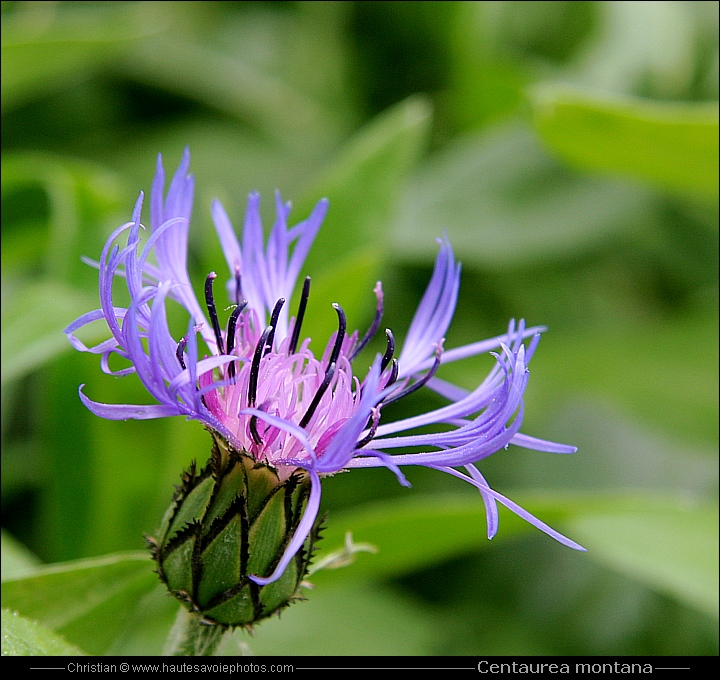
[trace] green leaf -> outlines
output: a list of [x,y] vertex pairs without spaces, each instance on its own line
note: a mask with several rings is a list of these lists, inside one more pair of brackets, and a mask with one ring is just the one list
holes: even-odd
[[43,626],[20,615],[16,612],[4,608],[1,615],[2,623],[2,656],[78,656],[84,654],[79,649],[68,643],[61,637]]
[[[427,101],[420,97],[411,97],[378,116],[346,143],[337,156],[304,193],[305,199],[299,202],[295,215],[307,215],[320,198],[327,197],[330,203],[327,216],[307,260],[305,270],[313,276],[327,277],[321,287],[326,291],[333,286],[332,301],[341,304],[352,321],[359,309],[372,309],[375,301],[372,291],[379,274],[380,267],[389,250],[386,246],[391,223],[397,208],[400,192],[426,143],[431,119],[431,110]],[[330,320],[329,324],[321,322],[323,331],[336,328],[336,320],[315,299],[311,292],[312,303],[309,308],[310,329],[315,308]],[[354,301],[360,303],[353,309]],[[318,333],[318,338],[327,337]]]
[[[44,364],[73,348],[62,331],[74,319],[99,305],[92,295],[82,293],[59,281],[44,280],[33,283],[23,283],[20,294],[21,283],[2,282],[5,288],[2,309],[2,340],[0,380],[3,385],[38,369]],[[97,326],[82,334],[83,340],[91,345],[108,337],[108,331]]]
[[579,176],[548,157],[528,130],[513,124],[461,138],[447,146],[424,164],[405,193],[392,236],[397,252],[409,258],[431,258],[437,253],[435,240],[446,230],[461,261],[497,267],[577,253],[643,220],[650,198],[648,191],[620,182]]
[[570,522],[571,530],[596,558],[606,563],[609,567],[644,583],[651,588],[670,595],[689,605],[716,617],[718,612],[718,506],[698,506],[670,497],[665,499],[651,498],[628,499],[585,514]]
[[22,104],[41,90],[65,85],[80,73],[94,70],[123,46],[164,28],[156,22],[147,20],[147,7],[129,5],[103,8],[99,11],[85,7],[71,8],[42,4],[37,6],[19,6],[13,14],[3,14],[2,29],[2,111]]
[[[594,394],[635,416],[661,433],[670,434],[687,442],[717,445],[718,382],[717,317],[715,311],[654,324],[652,332],[646,332],[646,327],[630,327],[619,325],[600,331],[591,328],[569,336],[550,332],[544,336],[532,365],[531,392],[528,398],[528,417],[534,424],[551,415],[547,409],[567,398],[569,394]],[[450,379],[462,376],[450,372]],[[693,348],[686,352],[678,348]]]
[[[234,121],[235,131],[239,121],[288,150],[323,157],[350,130],[355,117],[355,102],[349,94],[351,84],[344,74],[347,55],[344,8],[328,3],[312,3],[296,6],[290,14],[270,6],[209,8],[205,5],[152,3],[145,11],[151,14],[149,20],[172,26],[170,31],[143,42],[114,66],[132,79],[201,103],[209,109],[221,111]],[[300,163],[306,173],[308,165]],[[196,119],[192,126],[199,127]]]
[[333,109],[280,75],[259,67],[250,55],[238,54],[238,50],[222,52],[214,41],[207,44],[186,35],[184,31],[174,31],[171,36],[161,36],[145,41],[124,58],[120,65],[131,79],[201,102],[234,118],[249,121],[251,125],[288,148],[306,152],[314,147],[327,148],[328,140],[336,140],[342,127],[342,118],[336,115]]
[[537,130],[547,145],[560,157],[579,169],[627,175],[666,188],[684,190],[707,196],[716,196],[718,188],[718,104],[661,102],[629,98],[612,97],[565,86],[545,84],[536,88],[531,93]]
[[[711,48],[705,57],[698,54],[702,42],[703,24],[710,30],[717,9],[710,3],[689,3],[675,2],[649,3],[606,2],[593,4],[598,16],[589,39],[582,46],[572,67],[572,76],[574,80],[605,91],[631,93],[639,90],[651,92],[660,97],[679,98],[689,91],[696,90],[697,70],[702,69],[698,62],[713,60]],[[717,91],[717,85],[707,89]]]
[[32,575],[4,582],[1,587],[3,604],[63,635],[71,643],[80,645],[90,654],[103,654],[132,622],[132,617],[140,599],[157,585],[157,576],[153,573],[149,554],[132,552],[47,566],[37,570]]
[[2,552],[1,557],[2,581],[26,575],[34,571],[41,564],[41,560],[37,556],[11,535],[3,529],[1,535],[1,546]]
[[427,141],[431,119],[431,109],[426,99],[416,96],[403,101],[374,119],[345,144],[337,156],[305,192],[306,199],[299,203],[297,215],[308,214],[318,199],[324,196],[330,200],[329,212],[308,259],[308,270],[314,271],[314,265],[327,265],[329,255],[336,256],[340,243],[344,254],[360,247],[374,245],[381,250],[386,240],[389,225],[399,194]]
[[80,255],[98,255],[108,231],[98,229],[98,222],[103,221],[120,206],[121,184],[116,175],[95,164],[36,151],[2,155],[2,182],[3,200],[7,202],[8,212],[12,212],[16,192],[36,188],[44,192],[48,206],[46,225],[37,221],[28,223],[21,218],[4,225],[3,269],[6,276],[8,271],[14,276],[24,276],[29,268],[34,275],[39,268],[54,279],[70,278],[77,281],[77,273],[81,271],[83,283],[87,281],[91,268],[80,261]]
[[[351,512],[330,516],[320,544],[318,559],[344,545],[346,532],[351,532],[354,542],[373,545],[377,548],[377,554],[359,553],[352,567],[329,571],[322,570],[313,575],[313,580],[323,584],[352,576],[381,578],[403,574],[474,551],[491,547],[492,543],[487,540],[484,505],[479,497],[464,497],[455,495],[424,497],[417,496],[370,504]],[[566,515],[575,507],[567,506],[561,500],[549,500],[522,505],[548,522]],[[501,519],[501,527],[495,540],[504,540],[512,535],[537,530],[510,513],[504,513]]]
[[[689,507],[681,498],[666,494],[565,495],[555,492],[550,496],[509,494],[532,514],[581,543],[589,552],[577,555],[578,559],[598,559],[611,568],[640,580],[646,587],[673,595],[688,606],[712,613],[717,613],[717,507]],[[384,578],[401,575],[481,549],[492,549],[493,544],[516,535],[537,532],[535,527],[501,507],[499,532],[491,543],[485,536],[485,513],[481,499],[449,495],[395,500],[369,505],[356,511],[330,516],[317,560],[344,545],[346,531],[351,531],[354,541],[371,544],[377,548],[377,554],[358,553],[353,564],[342,569],[317,571],[311,578],[323,586],[350,578]]]
[[434,629],[437,624],[432,612],[422,609],[418,603],[377,584],[354,584],[339,588],[319,587],[307,594],[308,601],[296,604],[283,611],[281,618],[275,617],[263,622],[257,629],[253,638],[249,639],[240,632],[236,632],[224,650],[226,654],[238,654],[249,648],[250,653],[258,655],[300,655],[304,656],[363,655],[405,655],[428,654],[435,641]]

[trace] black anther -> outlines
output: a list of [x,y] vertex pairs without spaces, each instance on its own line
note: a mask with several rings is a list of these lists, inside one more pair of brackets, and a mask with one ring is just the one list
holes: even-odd
[[213,272],[210,272],[206,278],[205,287],[205,296],[206,304],[217,343],[219,354],[224,354],[224,345],[213,295],[213,282],[217,275]]
[[313,398],[312,402],[303,416],[299,424],[304,428],[308,423],[314,414],[324,394],[327,390],[335,372],[335,364],[334,362],[329,365],[322,382]]
[[183,370],[187,369],[183,358],[183,353],[187,344],[187,338],[182,338],[178,344],[176,348],[176,356],[180,365]]
[[395,349],[395,342],[393,333],[390,329],[386,329],[387,344],[385,353],[381,361],[381,365],[380,369],[382,373],[388,365],[393,357]]
[[335,342],[328,364],[332,364],[336,363],[340,353],[345,336],[347,323],[346,322],[346,316],[343,309],[337,304],[333,302],[333,306],[338,315],[338,329]]
[[259,366],[268,337],[273,330],[273,326],[268,326],[263,332],[256,346],[253,357],[248,385],[248,402],[249,406],[254,407],[257,394],[257,388],[259,373]]
[[311,278],[306,276],[303,286],[301,297],[299,304],[298,310],[293,329],[289,346],[289,354],[294,354],[296,351],[300,332],[309,296],[310,284]]
[[399,368],[397,359],[393,358],[391,364],[390,375],[387,382],[386,381],[385,388],[390,386],[396,382]]
[[[259,373],[259,366],[268,337],[272,334],[274,330],[273,326],[267,326],[263,332],[260,339],[257,344],[254,352],[248,384],[248,405],[254,408],[257,394],[257,388]],[[257,445],[262,444],[262,440],[257,430],[257,417],[253,416],[250,421],[250,427],[252,438]]]
[[275,332],[280,312],[285,302],[285,298],[280,298],[276,303],[271,316],[269,329],[270,327],[272,329],[267,339],[267,345],[263,353],[263,356],[271,351],[274,340]]
[[262,445],[262,439],[257,429],[257,422],[258,420],[256,416],[253,416],[250,421],[249,425],[251,433],[252,438],[256,445]]
[[[231,314],[228,321],[227,340],[227,354],[231,355],[233,351],[235,342],[236,325],[240,314],[249,303],[245,300],[237,306],[235,308]],[[231,362],[228,367],[228,375],[232,378],[235,374],[235,362]]]

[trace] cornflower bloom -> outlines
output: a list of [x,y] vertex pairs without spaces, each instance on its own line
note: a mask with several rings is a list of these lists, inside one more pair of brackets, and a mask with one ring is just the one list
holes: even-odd
[[[457,477],[477,488],[486,509],[488,538],[498,531],[498,502],[569,548],[584,550],[490,487],[474,464],[511,444],[547,452],[572,453],[576,448],[537,439],[520,433],[529,363],[544,329],[511,322],[505,335],[447,350],[442,345],[456,305],[461,272],[447,237],[441,238],[433,273],[398,355],[392,331],[386,330],[386,348],[362,378],[353,373],[353,362],[380,328],[384,308],[381,283],[374,288],[377,304],[373,323],[363,336],[349,331],[342,306],[333,304],[338,326],[319,359],[300,334],[310,290],[310,278],[304,278],[297,312],[291,319],[287,308],[305,259],[327,211],[328,201],[320,200],[306,220],[288,227],[289,206],[276,195],[277,219],[265,243],[257,193],[250,194],[240,243],[223,207],[215,200],[211,212],[229,269],[228,292],[234,308],[223,326],[216,309],[213,272],[205,278],[204,309],[191,287],[187,269],[188,234],[195,187],[187,148],[165,198],[163,164],[159,156],[150,199],[150,234],[143,246],[140,239],[141,192],[130,221],[112,232],[98,261],[100,308],[80,317],[64,330],[75,348],[100,355],[102,370],[115,377],[135,373],[158,403],[151,405],[102,404],[79,392],[82,401],[92,413],[107,419],[147,419],[178,415],[201,421],[216,439],[211,465],[198,475],[193,468],[186,474],[164,529],[163,545],[152,544],[163,577],[178,597],[213,621],[239,626],[263,617],[278,607],[265,600],[243,619],[221,608],[244,588],[243,602],[256,598],[251,592],[280,580],[287,568],[302,559],[290,580],[293,591],[306,567],[306,546],[320,507],[321,477],[356,468],[385,467],[393,471],[402,485],[410,486],[400,468],[419,464]],[[250,545],[243,539],[233,581],[217,584],[205,594],[195,561],[186,565],[194,575],[170,579],[171,557],[190,541],[189,551],[205,550],[235,516],[241,532],[250,533]],[[283,515],[285,527],[266,560],[253,559],[253,525],[281,486],[295,505]],[[481,384],[470,393],[435,376],[440,365],[494,350],[495,365]],[[446,406],[393,422],[382,422],[383,408],[426,386],[449,400]],[[218,481],[241,458],[245,486],[220,510],[213,505],[222,493]],[[183,305],[190,317],[186,335],[178,340],[171,335],[165,313],[168,299]],[[112,336],[95,347],[87,347],[74,335],[80,327],[104,318]],[[273,477],[255,501],[249,475],[259,468]],[[194,493],[205,514],[201,519],[184,514],[181,505]],[[123,280],[131,299],[128,307],[115,306],[113,286]],[[131,365],[113,372],[109,365],[110,355],[119,355]],[[407,434],[416,428],[441,424],[444,430],[430,434]],[[196,491],[211,476],[215,490]],[[248,497],[240,510],[233,505],[237,494]],[[126,233],[125,246],[115,244]]]

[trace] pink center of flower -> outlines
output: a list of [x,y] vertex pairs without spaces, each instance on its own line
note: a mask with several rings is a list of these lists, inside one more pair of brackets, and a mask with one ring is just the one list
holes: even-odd
[[[220,377],[207,373],[200,377],[200,388],[207,391],[203,400],[209,411],[234,435],[243,448],[257,460],[277,466],[284,477],[296,468],[288,461],[309,460],[310,454],[305,446],[291,430],[300,427],[316,456],[320,457],[339,429],[356,411],[359,403],[360,387],[358,380],[353,377],[349,354],[357,341],[357,334],[346,335],[345,313],[335,304],[339,322],[338,330],[332,337],[321,360],[316,359],[306,339],[298,348],[298,338],[309,290],[309,278],[305,284],[297,319],[293,323],[293,333],[279,342],[275,343],[275,328],[284,299],[277,301],[268,325],[262,330],[256,313],[242,301],[231,314],[225,335],[221,332],[212,293],[212,282],[215,277],[211,273],[206,282],[206,301],[218,347],[222,353],[238,357],[238,361],[227,364]],[[286,429],[244,411],[255,408],[289,425]],[[225,384],[210,390],[214,380]],[[179,346],[178,359],[183,354]]]

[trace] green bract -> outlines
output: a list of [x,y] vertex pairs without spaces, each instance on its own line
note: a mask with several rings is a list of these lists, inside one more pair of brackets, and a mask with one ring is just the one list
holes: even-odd
[[182,482],[164,519],[159,540],[148,537],[149,546],[158,565],[158,574],[173,595],[189,609],[203,616],[206,623],[230,626],[249,626],[278,612],[298,598],[298,588],[306,573],[318,531],[317,525],[279,579],[262,587],[249,579],[249,575],[267,576],[274,570],[299,523],[309,494],[310,482],[300,469],[281,481],[275,469],[230,446],[214,433],[215,442],[210,460],[204,469],[197,474],[194,462],[182,477]]

